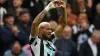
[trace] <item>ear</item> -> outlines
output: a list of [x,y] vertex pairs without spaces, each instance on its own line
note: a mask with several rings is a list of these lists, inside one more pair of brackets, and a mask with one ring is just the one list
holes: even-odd
[[44,30],[41,28],[39,28],[39,32],[42,32]]
[[39,28],[38,30],[40,33],[41,29],[41,28]]

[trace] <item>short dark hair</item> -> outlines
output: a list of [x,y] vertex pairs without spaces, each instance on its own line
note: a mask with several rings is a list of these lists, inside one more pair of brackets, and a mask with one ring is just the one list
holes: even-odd
[[25,8],[24,8],[20,11],[19,16],[20,16],[24,14],[29,13],[29,10]]
[[9,17],[14,17],[14,15],[12,14],[6,14],[3,16],[3,20],[7,19]]
[[21,47],[23,46],[21,40],[17,39],[15,39],[15,41],[11,44],[14,45],[17,41]]

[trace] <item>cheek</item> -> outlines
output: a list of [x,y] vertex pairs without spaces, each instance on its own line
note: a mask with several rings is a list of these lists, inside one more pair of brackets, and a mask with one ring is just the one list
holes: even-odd
[[24,20],[25,20],[25,16],[22,16],[21,19]]
[[14,19],[9,20],[13,22],[14,22]]
[[12,21],[10,20],[6,20],[7,23],[10,23]]
[[28,21],[29,20],[29,16],[25,16],[27,15],[23,16],[22,15],[22,19]]
[[97,13],[100,13],[100,10],[97,10]]
[[44,31],[41,29],[39,31],[42,35]]
[[45,31],[44,34],[47,35],[48,35],[48,31]]
[[23,15],[21,18],[22,21],[25,21],[25,17]]
[[46,33],[45,29],[41,30],[41,33],[45,35]]
[[30,17],[28,16],[26,16],[26,20],[29,20]]

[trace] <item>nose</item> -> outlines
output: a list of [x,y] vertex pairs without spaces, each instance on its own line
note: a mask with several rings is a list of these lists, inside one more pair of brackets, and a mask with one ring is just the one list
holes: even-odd
[[51,31],[53,30],[49,30],[49,33],[53,32]]

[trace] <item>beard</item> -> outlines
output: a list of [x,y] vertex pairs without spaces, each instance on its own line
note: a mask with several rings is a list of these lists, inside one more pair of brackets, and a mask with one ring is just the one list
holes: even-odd
[[42,36],[43,40],[49,40],[49,39],[44,33]]
[[24,24],[28,24],[30,22],[28,21],[20,21]]

